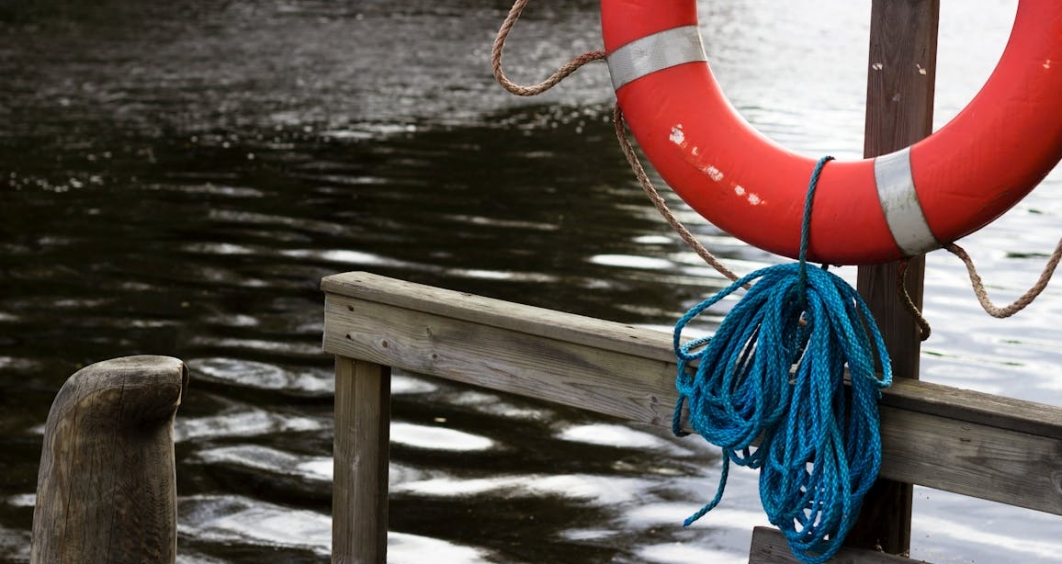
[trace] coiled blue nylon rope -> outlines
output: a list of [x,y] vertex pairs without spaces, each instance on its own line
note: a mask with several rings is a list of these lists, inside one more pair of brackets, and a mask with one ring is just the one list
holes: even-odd
[[[772,266],[751,273],[690,310],[675,324],[674,343],[679,365],[677,381],[679,396],[673,420],[673,432],[681,437],[682,407],[688,406],[688,423],[698,434],[723,449],[723,465],[716,493],[711,501],[684,522],[687,527],[715,507],[724,494],[730,463],[760,469],[760,497],[769,521],[783,532],[794,555],[807,564],[821,564],[835,555],[858,516],[864,496],[877,477],[882,457],[877,403],[881,388],[891,385],[892,373],[884,342],[865,302],[847,282],[822,268],[806,266],[812,204],[818,177],[831,156],[819,159],[809,182],[803,217],[799,263]],[[724,319],[715,335],[681,344],[682,330],[701,313],[750,282],[754,284]],[[875,349],[884,371],[880,379],[875,373]],[[845,391],[844,366],[850,372],[850,397]]]

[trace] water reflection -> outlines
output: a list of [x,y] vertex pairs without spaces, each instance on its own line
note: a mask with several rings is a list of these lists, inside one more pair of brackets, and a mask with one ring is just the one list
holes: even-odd
[[[486,450],[494,447],[494,442],[488,438],[447,428],[416,425],[391,422],[391,443],[416,448],[446,451],[462,452]],[[446,419],[441,418],[443,423]]]
[[179,441],[225,437],[251,437],[279,433],[305,431],[318,431],[327,427],[325,421],[288,414],[267,412],[262,410],[249,410],[243,411],[227,410],[216,416],[199,418],[184,418],[174,429],[175,440]]
[[332,372],[324,369],[288,369],[272,364],[233,358],[214,357],[197,359],[188,363],[190,369],[198,375],[197,382],[214,382],[230,386],[241,386],[261,389],[282,391],[289,394],[300,394],[328,396],[334,392],[334,378]]
[[286,554],[295,561],[310,562],[309,555],[324,556],[328,554],[327,548],[330,544],[331,519],[317,512],[293,509],[246,498],[231,496],[190,496],[182,499],[178,507],[179,523],[179,533],[203,543],[250,547],[268,547]]

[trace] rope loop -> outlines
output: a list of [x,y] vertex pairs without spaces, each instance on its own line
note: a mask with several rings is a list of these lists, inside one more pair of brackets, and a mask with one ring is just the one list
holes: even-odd
[[[679,395],[673,419],[673,431],[681,437],[683,407],[687,408],[689,427],[723,450],[723,465],[715,496],[684,523],[688,526],[711,510],[722,500],[731,463],[760,470],[760,497],[769,520],[785,534],[792,552],[805,564],[823,564],[835,554],[857,518],[863,498],[876,478],[882,461],[877,403],[881,388],[891,385],[892,371],[883,339],[864,300],[843,279],[821,268],[807,268],[804,261],[758,269],[693,307],[677,323],[672,337],[679,368],[676,384]],[[751,286],[722,322],[714,336],[682,342],[682,331],[703,312],[744,286]],[[802,235],[802,259],[810,237],[809,222],[816,180],[828,157],[818,162],[809,184]],[[851,378],[850,396],[846,393],[845,366]],[[884,369],[880,377],[875,371],[876,359]]]
[[982,308],[990,315],[997,318],[1007,318],[1022,310],[1030,304],[1045,290],[1062,258],[1062,240],[1060,240],[1036,282],[1031,288],[1009,305],[1002,307],[996,306],[988,296],[983,282],[969,254],[961,247],[954,243],[948,245],[944,248],[959,258],[965,264],[975,294]]
[[498,32],[492,48],[491,58],[492,72],[498,83],[510,93],[521,96],[534,96],[542,93],[550,89],[573,73],[579,68],[593,61],[605,59],[606,55],[604,51],[591,51],[578,56],[563,65],[545,80],[537,84],[529,86],[519,85],[513,82],[507,77],[502,69],[502,53],[508,36],[529,0],[516,0]]

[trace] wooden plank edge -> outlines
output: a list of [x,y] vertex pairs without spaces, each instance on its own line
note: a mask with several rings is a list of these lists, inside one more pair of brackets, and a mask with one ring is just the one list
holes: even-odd
[[[758,526],[753,529],[753,533],[750,545],[749,564],[802,564],[791,552],[784,536],[777,528]],[[869,550],[843,547],[838,552],[836,556],[830,560],[830,564],[927,564],[926,562]]]
[[976,391],[909,379],[896,379],[891,387],[883,391],[881,405],[944,416],[959,420],[1056,439],[1062,439],[1062,407],[990,394]]
[[666,361],[674,358],[671,334],[642,327],[567,313],[408,282],[364,272],[349,272],[323,277],[320,288],[327,294],[384,304],[520,332],[535,336],[546,337],[644,357],[650,359]]

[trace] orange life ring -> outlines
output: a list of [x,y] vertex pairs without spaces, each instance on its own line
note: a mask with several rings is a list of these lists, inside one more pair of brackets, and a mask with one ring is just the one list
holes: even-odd
[[[831,162],[824,170],[816,190],[808,260],[833,264],[867,264],[885,262],[928,252],[980,229],[1014,205],[1041,181],[1062,157],[1062,0],[1020,0],[1013,30],[1001,60],[983,88],[962,112],[937,132],[906,149],[873,159]],[[602,28],[608,63],[618,101],[632,132],[656,170],[684,201],[718,227],[748,243],[779,255],[797,257],[806,185],[816,161],[783,148],[752,129],[726,100],[708,65],[699,34],[695,0],[601,0]]]

